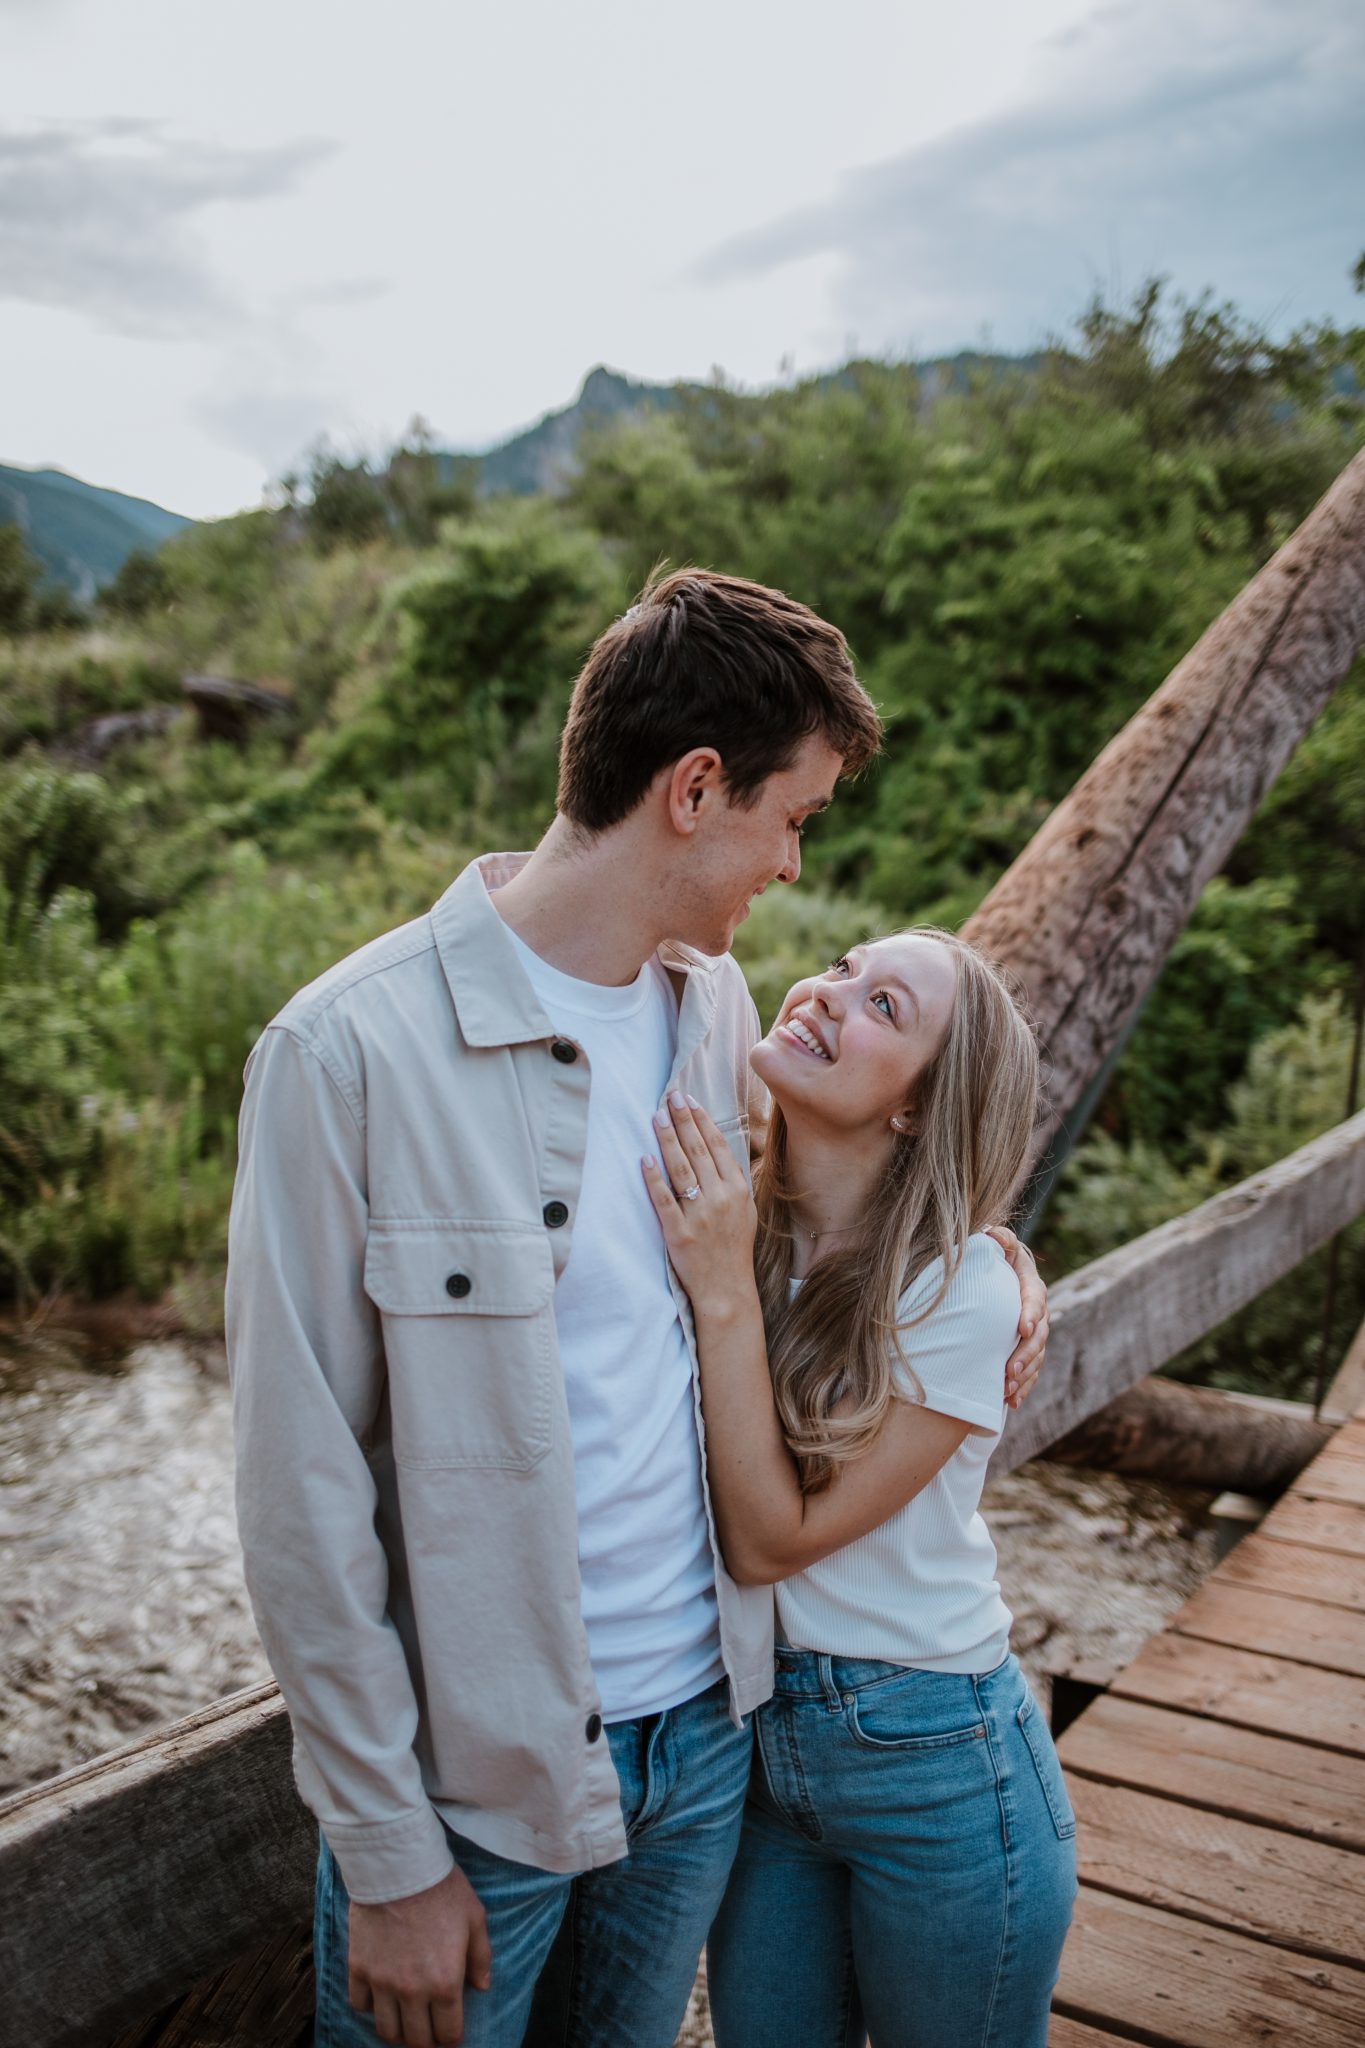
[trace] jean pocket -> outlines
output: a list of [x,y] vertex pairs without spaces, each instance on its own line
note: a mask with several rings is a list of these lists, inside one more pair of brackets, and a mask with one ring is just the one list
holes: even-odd
[[[953,1682],[947,1691],[941,1675],[908,1670],[902,1678],[874,1683],[843,1695],[848,1727],[853,1739],[866,1749],[929,1752],[985,1741],[988,1732],[980,1715],[970,1679]],[[969,1713],[977,1717],[966,1721],[958,1718]]]
[[1074,1839],[1077,1825],[1066,1788],[1064,1776],[1051,1736],[1040,1716],[1035,1699],[1030,1691],[1018,1707],[1016,1719],[1033,1761],[1057,1835],[1062,1840]]

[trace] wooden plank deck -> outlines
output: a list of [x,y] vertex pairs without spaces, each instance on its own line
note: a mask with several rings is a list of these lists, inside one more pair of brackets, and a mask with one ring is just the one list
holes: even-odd
[[1055,2000],[1050,2048],[1092,2048],[1125,2040],[1154,2048],[1357,2047],[1365,2038],[1365,1413],[1359,1409],[1269,1515],[1058,1741],[1078,1818],[1081,1891]]

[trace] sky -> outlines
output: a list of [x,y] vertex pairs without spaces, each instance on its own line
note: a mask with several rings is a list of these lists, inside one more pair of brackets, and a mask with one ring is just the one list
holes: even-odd
[[1365,319],[1349,275],[1365,244],[1365,6],[1354,0],[961,0],[955,7],[910,0],[701,0],[667,10],[639,0],[390,0],[383,8],[340,0],[0,0],[0,461],[57,467],[202,518],[251,505],[323,435],[345,451],[380,452],[420,413],[442,447],[484,448],[570,399],[597,362],[655,382],[711,374],[759,388],[863,353],[919,356],[975,346],[1021,351],[1065,331],[1094,292],[1129,296],[1154,272],[1192,296],[1207,288],[1278,332],[1315,318]]

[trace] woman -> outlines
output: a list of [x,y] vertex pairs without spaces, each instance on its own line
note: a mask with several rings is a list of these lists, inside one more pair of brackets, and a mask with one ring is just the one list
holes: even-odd
[[1034,1038],[999,973],[958,938],[921,928],[864,946],[791,991],[752,1061],[775,1101],[772,1131],[753,1197],[724,1139],[699,1105],[674,1103],[645,1172],[673,1262],[691,1295],[698,1335],[711,1488],[724,1555],[736,1579],[775,1584],[780,1643],[775,1697],[758,1715],[754,1774],[741,1851],[708,1949],[717,2048],[852,2048],[869,2032],[875,2048],[1040,2048],[1075,1891],[1074,1821],[1046,1724],[1008,1647],[1010,1619],[995,1580],[995,1551],[977,1510],[989,1456],[1003,1426],[1003,1367],[1017,1336],[1018,1284],[987,1228],[1003,1223],[1024,1170],[1038,1084]]

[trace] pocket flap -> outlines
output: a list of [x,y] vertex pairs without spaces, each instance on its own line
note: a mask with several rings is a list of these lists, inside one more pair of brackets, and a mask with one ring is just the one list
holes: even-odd
[[552,1250],[542,1229],[506,1223],[438,1222],[372,1224],[367,1242],[364,1271],[364,1290],[381,1311],[391,1314],[532,1315],[546,1308],[552,1299],[555,1281]]

